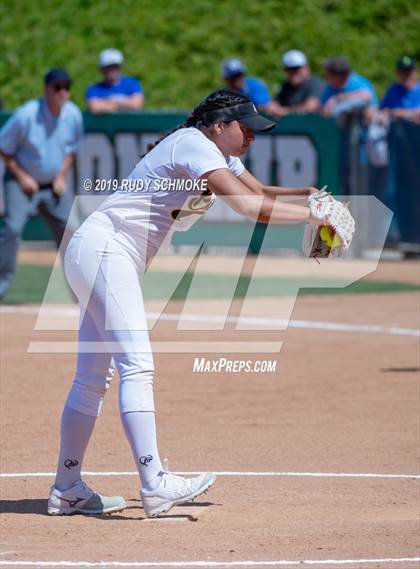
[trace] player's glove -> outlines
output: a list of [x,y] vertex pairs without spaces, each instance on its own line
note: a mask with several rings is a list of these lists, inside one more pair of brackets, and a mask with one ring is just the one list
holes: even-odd
[[347,207],[340,202],[334,199],[331,194],[323,189],[310,195],[308,201],[311,217],[311,223],[308,223],[304,231],[303,244],[303,251],[306,257],[323,258],[332,256],[337,257],[343,256],[350,246],[355,230],[355,221]]

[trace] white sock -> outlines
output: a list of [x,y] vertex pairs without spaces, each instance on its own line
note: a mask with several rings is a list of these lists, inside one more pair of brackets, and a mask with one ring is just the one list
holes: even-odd
[[59,458],[55,483],[56,488],[62,491],[66,490],[73,486],[75,482],[81,478],[81,469],[86,449],[94,427],[97,417],[81,413],[71,408],[66,406],[63,411],[61,423],[61,441]]
[[131,447],[140,477],[143,489],[148,490],[152,490],[159,484],[160,480],[159,474],[162,470],[162,466],[157,446],[155,415],[154,411],[135,411],[120,414],[123,426]]

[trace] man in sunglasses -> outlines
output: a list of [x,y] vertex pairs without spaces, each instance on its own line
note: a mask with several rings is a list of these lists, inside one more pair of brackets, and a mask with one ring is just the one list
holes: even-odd
[[30,217],[39,213],[45,217],[51,228],[58,248],[61,242],[72,203],[71,191],[66,191],[66,175],[74,160],[75,152],[83,136],[83,122],[80,110],[70,99],[71,78],[64,69],[52,69],[45,75],[45,93],[43,97],[29,101],[17,109],[5,124],[0,131],[0,156],[5,161],[6,169],[4,189],[6,210],[3,225],[0,229],[0,299],[10,286],[15,273],[17,256],[21,235],[26,223]]

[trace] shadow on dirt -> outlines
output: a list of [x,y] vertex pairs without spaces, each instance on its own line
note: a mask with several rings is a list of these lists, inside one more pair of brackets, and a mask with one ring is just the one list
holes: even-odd
[[[0,500],[0,514],[35,514],[47,516],[47,499],[23,499],[21,500]],[[127,506],[123,512],[107,514],[90,515],[90,517],[106,520],[147,520],[143,510],[138,499],[132,499],[127,501]],[[197,517],[194,513],[180,512],[179,509],[190,508],[197,509],[221,504],[215,504],[211,502],[187,502],[176,507],[176,514],[173,510],[169,513],[160,515],[158,519],[162,520],[165,519],[197,521]],[[137,514],[132,516],[128,515],[128,511],[133,511]]]

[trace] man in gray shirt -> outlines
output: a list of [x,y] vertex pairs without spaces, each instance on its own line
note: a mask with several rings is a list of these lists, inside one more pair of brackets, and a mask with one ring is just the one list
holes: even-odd
[[273,101],[270,114],[278,118],[290,113],[314,113],[318,112],[321,106],[320,101],[321,96],[326,86],[326,82],[320,78],[312,74],[306,55],[302,52],[298,50],[290,50],[285,53],[282,58],[282,64],[286,78]]
[[45,217],[51,227],[57,246],[61,243],[72,202],[71,192],[66,190],[66,175],[74,160],[74,155],[83,135],[83,120],[79,108],[70,99],[71,78],[64,69],[52,69],[45,75],[45,97],[31,100],[19,107],[0,130],[0,155],[6,163],[5,187],[5,199],[6,211],[3,225],[0,229],[0,299],[10,286],[16,270],[16,260],[20,240],[25,224],[32,215],[39,213]]

